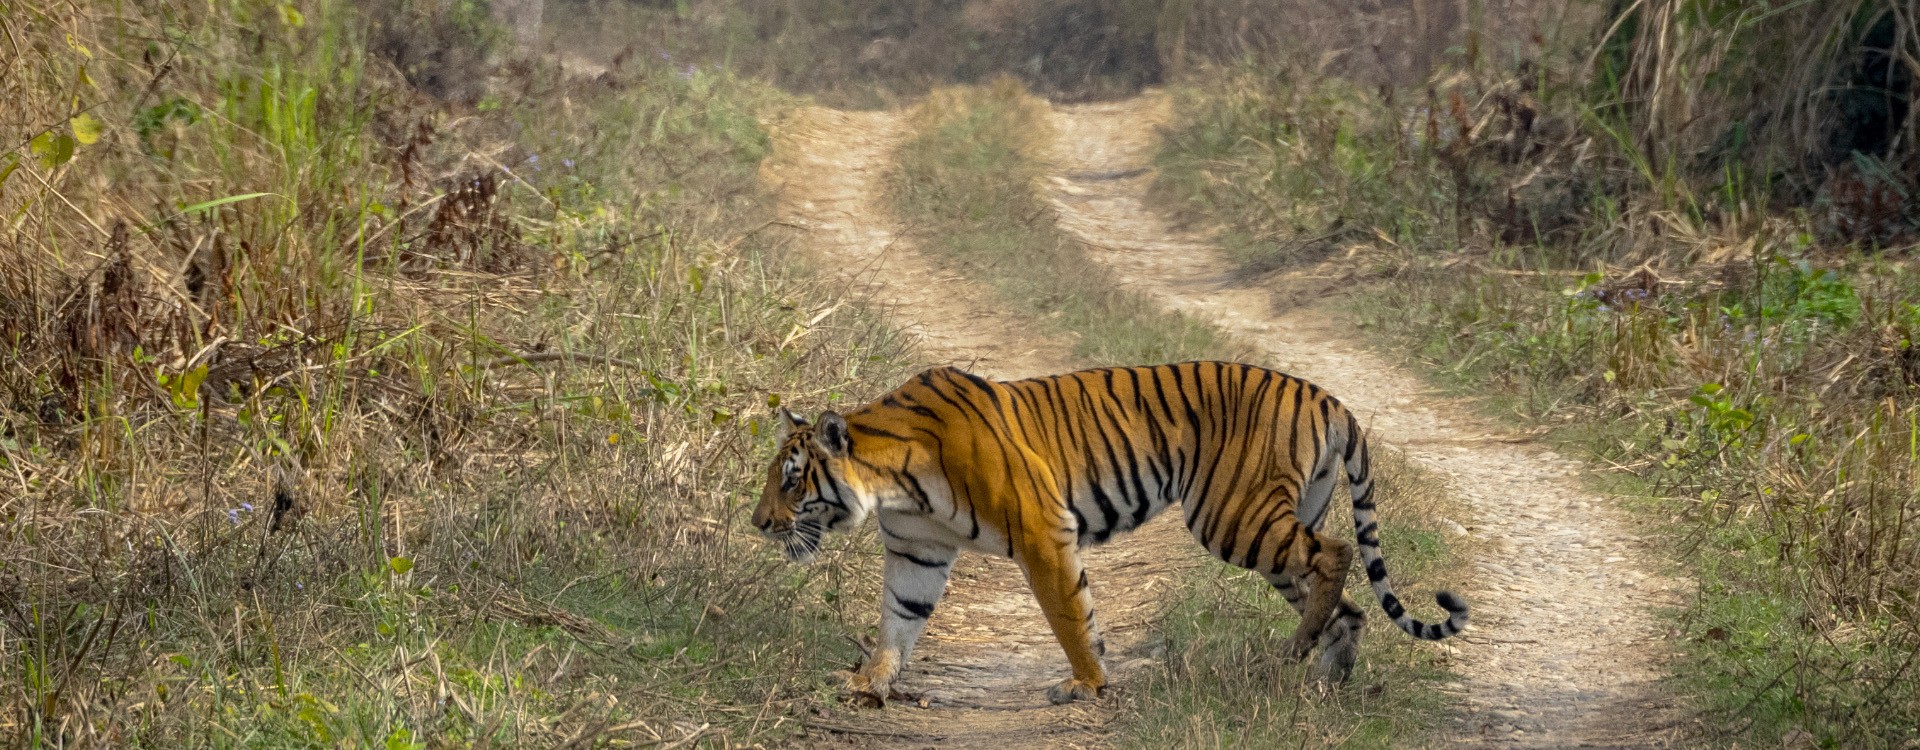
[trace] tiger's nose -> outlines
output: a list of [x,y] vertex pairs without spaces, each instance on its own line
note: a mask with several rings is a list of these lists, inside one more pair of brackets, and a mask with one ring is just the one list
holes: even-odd
[[790,529],[791,524],[778,523],[770,514],[764,517],[756,516],[753,520],[753,525],[757,527],[764,536],[775,536]]

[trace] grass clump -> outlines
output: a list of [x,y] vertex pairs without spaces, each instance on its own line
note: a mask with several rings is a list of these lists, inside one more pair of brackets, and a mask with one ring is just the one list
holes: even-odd
[[370,52],[368,16],[345,4],[234,2],[194,9],[83,2],[52,11],[19,2],[0,7],[4,35],[41,54],[0,65],[0,126],[22,141],[0,163],[0,505],[0,725],[30,746],[418,746],[781,741],[823,688],[814,681],[853,652],[838,641],[871,559],[841,551],[808,571],[785,566],[741,524],[759,470],[760,414],[775,400],[812,406],[876,393],[896,378],[897,341],[853,307],[822,316],[828,297],[781,263],[760,231],[772,214],[754,179],[767,143],[755,117],[784,100],[747,80],[641,64],[588,83],[528,64],[464,109],[423,96]]
[[[903,216],[925,228],[923,245],[1061,333],[1078,336],[1077,355],[1102,364],[1130,365],[1196,358],[1248,359],[1247,349],[1209,326],[1158,308],[1149,298],[1119,290],[1112,274],[1054,226],[1051,208],[1038,193],[1049,137],[1044,105],[1007,80],[990,87],[939,90],[915,113],[914,136],[901,147],[894,194]],[[1363,643],[1361,666],[1350,684],[1328,696],[1307,687],[1302,668],[1283,665],[1271,655],[1279,653],[1295,614],[1262,578],[1211,560],[1199,562],[1169,598],[1160,628],[1165,663],[1147,670],[1126,692],[1124,712],[1116,727],[1120,745],[1143,747],[1358,743],[1366,747],[1404,744],[1432,729],[1444,708],[1435,684],[1446,677],[1443,659],[1388,626],[1376,627]],[[1394,559],[1397,581],[1413,584],[1455,563],[1462,550],[1444,534],[1447,513],[1462,513],[1432,477],[1409,465],[1398,453],[1376,447],[1388,555]],[[1381,621],[1371,591],[1357,577],[1353,594]],[[1338,515],[1326,521],[1329,529],[1352,528]]]
[[1055,226],[1053,210],[1037,192],[1050,135],[1044,104],[1008,78],[989,86],[948,88],[935,91],[913,112],[912,136],[899,147],[891,189],[898,213],[918,230],[926,249],[995,289],[1005,301],[1045,320],[1049,328],[1076,337],[1076,355],[1103,365],[1129,365],[1198,359],[1227,349],[1217,331],[1177,313],[1157,311],[1151,299],[1120,289],[1112,275]]
[[1700,4],[1678,0],[1616,7],[1598,28],[1609,34],[1565,49],[1538,49],[1511,69],[1461,58],[1416,101],[1298,73],[1309,68],[1270,59],[1194,91],[1164,155],[1160,197],[1194,217],[1220,220],[1252,268],[1322,261],[1349,273],[1392,275],[1357,307],[1358,319],[1464,388],[1496,394],[1495,405],[1563,428],[1562,435],[1628,473],[1701,588],[1678,622],[1689,658],[1675,673],[1731,743],[1801,738],[1828,746],[1899,747],[1920,732],[1920,696],[1914,692],[1916,562],[1915,424],[1911,247],[1920,225],[1904,200],[1916,188],[1912,72],[1890,61],[1917,48],[1893,2]]

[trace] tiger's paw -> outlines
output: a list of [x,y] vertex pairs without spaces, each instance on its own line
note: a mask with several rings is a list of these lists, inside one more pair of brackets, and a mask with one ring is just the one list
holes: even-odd
[[841,670],[833,673],[844,681],[845,687],[843,696],[846,701],[861,708],[884,708],[890,692],[892,692],[888,686],[876,686],[870,678],[857,672]]
[[1294,664],[1303,661],[1311,651],[1314,645],[1314,640],[1301,638],[1296,635],[1288,640],[1282,647],[1278,656],[1283,663]]
[[1357,651],[1349,644],[1337,644],[1324,649],[1312,672],[1312,676],[1316,681],[1329,686],[1342,684],[1348,681],[1357,661]]
[[1067,679],[1048,689],[1047,694],[1051,703],[1058,705],[1080,700],[1090,700],[1100,696],[1104,686],[1077,679]]

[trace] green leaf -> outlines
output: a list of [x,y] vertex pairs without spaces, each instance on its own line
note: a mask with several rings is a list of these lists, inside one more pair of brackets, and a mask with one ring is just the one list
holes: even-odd
[[51,170],[71,160],[74,150],[75,142],[71,135],[60,133],[44,132],[34,138],[29,144],[30,151],[40,157],[44,165]]
[[396,556],[389,559],[389,567],[392,572],[397,575],[403,575],[413,569],[414,565],[414,561],[409,558],[400,556]]
[[6,181],[17,168],[19,164],[19,160],[17,155],[10,153],[6,155],[4,166],[0,166],[0,188],[3,188]]
[[411,730],[403,727],[394,729],[384,741],[385,750],[420,750],[425,747],[424,743],[414,742]]
[[82,113],[70,119],[73,136],[80,145],[91,145],[99,141],[104,132],[104,125],[99,119],[88,113]]
[[198,408],[198,393],[208,374],[210,368],[205,363],[175,378],[168,385],[175,404],[181,408]]
[[180,214],[190,214],[205,211],[225,205],[277,194],[268,192],[256,192],[225,197],[191,205],[181,209]]
[[278,5],[279,12],[282,22],[286,25],[292,28],[299,28],[304,26],[305,20],[303,15],[290,2],[284,2]]

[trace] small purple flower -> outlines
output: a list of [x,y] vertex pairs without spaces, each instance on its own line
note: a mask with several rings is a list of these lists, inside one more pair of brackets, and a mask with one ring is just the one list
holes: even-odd
[[1644,300],[1650,296],[1648,291],[1644,289],[1634,288],[1626,291],[1626,295],[1629,299],[1636,300]]
[[1598,312],[1607,313],[1611,312],[1611,308],[1605,304],[1600,304],[1597,308]]
[[661,50],[657,52],[658,57],[663,61],[670,62],[672,61],[672,57],[668,51]]
[[575,162],[570,159],[563,159],[563,164],[566,168],[571,169],[575,168]]
[[301,582],[296,582],[296,590],[304,590],[304,584]]
[[236,526],[239,524],[238,509],[227,509],[227,515],[230,525]]
[[255,509],[252,504],[243,502],[240,507],[243,510],[247,512],[251,512]]
[[693,78],[698,71],[698,67],[692,64],[687,64],[682,67],[678,73],[679,77],[685,80],[689,80]]

